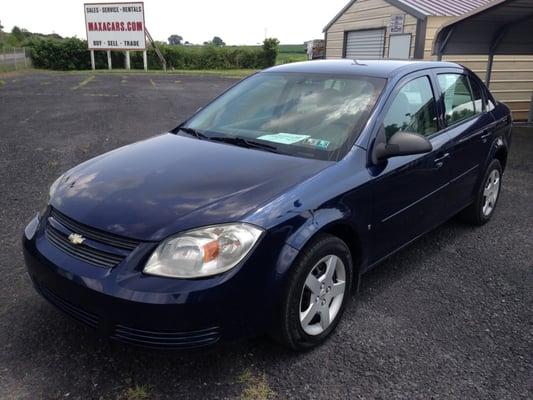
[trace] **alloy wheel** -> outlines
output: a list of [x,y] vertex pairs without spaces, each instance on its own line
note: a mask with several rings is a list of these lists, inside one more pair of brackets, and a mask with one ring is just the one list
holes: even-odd
[[299,316],[302,329],[309,335],[318,335],[325,331],[334,321],[340,311],[345,293],[346,285],[346,270],[343,262],[337,255],[328,255],[315,264],[309,273],[305,281],[304,287],[301,294]]
[[483,197],[483,202],[482,211],[484,216],[487,217],[491,214],[494,209],[499,194],[500,184],[500,174],[498,170],[494,169],[490,173],[485,186]]

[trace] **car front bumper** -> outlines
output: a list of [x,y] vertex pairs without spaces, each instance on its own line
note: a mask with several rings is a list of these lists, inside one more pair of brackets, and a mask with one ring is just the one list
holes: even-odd
[[275,272],[279,253],[271,249],[283,249],[283,242],[267,234],[249,257],[239,266],[223,274],[208,278],[186,280],[149,276],[142,273],[142,266],[157,244],[141,245],[139,251],[114,268],[110,269],[87,264],[62,252],[51,244],[44,233],[43,225],[37,215],[28,225],[23,236],[23,251],[28,272],[37,291],[48,301],[72,317],[96,329],[101,335],[122,342],[143,347],[165,349],[189,349],[213,344],[222,339],[233,339],[255,335],[264,332],[271,325],[276,301],[274,287],[278,287],[280,278]]

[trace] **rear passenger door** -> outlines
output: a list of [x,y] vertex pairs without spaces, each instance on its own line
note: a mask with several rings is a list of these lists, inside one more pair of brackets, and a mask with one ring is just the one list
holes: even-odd
[[486,109],[486,98],[478,80],[465,71],[457,69],[449,69],[447,70],[439,70],[436,75],[437,86],[442,122],[451,141],[449,151],[450,158],[449,162],[450,184],[448,190],[449,206],[452,213],[459,211],[472,201],[479,177],[490,148],[490,138],[493,133],[491,124],[494,120],[492,116]]

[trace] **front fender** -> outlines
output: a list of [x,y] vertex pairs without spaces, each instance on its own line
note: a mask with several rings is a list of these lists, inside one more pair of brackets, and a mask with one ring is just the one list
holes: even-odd
[[288,237],[287,244],[300,251],[312,237],[326,226],[333,223],[347,221],[349,217],[350,213],[349,209],[327,208],[307,212],[308,217],[304,223]]

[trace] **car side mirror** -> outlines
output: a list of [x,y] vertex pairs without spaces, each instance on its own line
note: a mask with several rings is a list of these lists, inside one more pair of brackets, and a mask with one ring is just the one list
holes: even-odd
[[393,157],[407,155],[421,154],[429,152],[432,150],[431,142],[425,137],[417,133],[401,131],[396,132],[387,142],[385,137],[384,130],[380,130],[374,146],[372,157],[374,163]]

